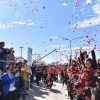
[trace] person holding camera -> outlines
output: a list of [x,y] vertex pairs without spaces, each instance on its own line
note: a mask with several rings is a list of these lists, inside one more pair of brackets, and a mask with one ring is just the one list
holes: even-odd
[[0,42],[0,69],[3,73],[5,68],[5,63],[7,59],[7,55],[11,53],[10,52],[14,49],[13,48],[7,49],[9,48],[4,48],[5,44],[4,42]]

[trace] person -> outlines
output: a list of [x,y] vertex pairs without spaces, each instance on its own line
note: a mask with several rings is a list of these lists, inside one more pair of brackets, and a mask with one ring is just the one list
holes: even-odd
[[98,64],[97,72],[98,82],[98,87],[97,85],[98,92],[98,96],[100,99],[100,60],[97,61],[99,61]]
[[63,87],[65,83],[67,86],[67,82],[69,78],[68,76],[67,69],[66,67],[63,72],[64,73],[63,80]]
[[[63,83],[64,81],[64,70],[61,70],[61,79]],[[64,87],[64,82],[63,85]]]
[[22,87],[23,85],[22,89],[22,93],[25,97],[27,95],[28,83],[28,68],[26,64],[22,64],[22,66],[20,74],[22,78]]
[[7,62],[7,64],[13,64],[15,61],[15,56],[14,55],[15,51],[13,49],[7,56],[7,61],[11,61],[12,62]]
[[74,85],[72,81],[69,79],[67,82],[68,92],[68,96],[69,96],[71,100],[74,100],[73,95],[73,85]]
[[47,78],[47,74],[48,76],[46,68],[46,66],[43,71],[43,82],[45,83]]
[[30,78],[31,82],[31,87],[34,81],[35,74],[36,72],[35,73],[36,66],[33,64],[31,67],[32,75],[31,76],[31,80]]
[[17,78],[17,81],[15,83],[16,91],[15,92],[16,100],[20,100],[19,99],[21,95],[21,85],[20,87],[21,83],[20,78],[19,74],[20,76],[19,70],[19,66],[16,64],[17,65],[13,64],[14,66],[12,70],[13,76],[14,74]]
[[7,60],[7,54],[8,54],[14,49],[12,48],[10,49],[4,48],[5,44],[4,42],[0,42],[0,61],[1,59],[0,64],[0,68],[2,72],[3,72],[5,68],[4,69],[5,65],[5,61]]
[[2,71],[0,69],[0,100],[4,99],[2,97],[2,93],[1,95],[2,91],[1,93],[2,89],[2,83],[1,83]]
[[41,75],[40,77],[41,74],[41,71],[39,67],[37,67],[36,70],[36,82],[38,86],[39,84],[40,79]]
[[8,67],[7,66],[6,71],[2,76],[1,78],[2,88],[2,94],[3,100],[16,100],[16,96],[15,93],[16,87],[14,85],[17,79],[17,77],[13,76],[11,73],[11,69],[12,68]]
[[76,100],[86,100],[85,96],[85,92],[83,88],[82,83],[78,82],[76,83],[75,84],[76,96],[75,95]]
[[53,80],[50,74],[48,74],[46,81],[47,87],[52,88],[53,82]]
[[95,62],[95,58],[94,49],[92,52],[93,57],[92,55],[93,59],[89,58],[86,60],[85,65],[85,69],[82,76],[81,81],[84,87],[87,92],[87,98],[89,99],[94,98],[94,100],[97,100],[95,99],[96,97],[97,90],[96,87],[96,82],[98,81],[97,76],[97,67],[95,63],[97,62]]
[[54,80],[58,82],[58,68],[54,68]]

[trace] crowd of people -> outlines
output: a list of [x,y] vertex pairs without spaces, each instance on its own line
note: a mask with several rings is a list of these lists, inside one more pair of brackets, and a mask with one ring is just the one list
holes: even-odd
[[[16,63],[15,61],[14,52],[13,48],[9,49],[8,48],[4,48],[5,44],[4,42],[0,42],[0,100],[19,100],[21,96],[24,100],[25,100],[25,98],[28,94],[28,92],[27,91],[36,83],[38,86],[40,83],[41,82],[46,85],[47,88],[51,89],[54,81],[57,82],[59,81],[62,82],[62,87],[65,86],[66,86],[68,93],[69,98],[72,100],[100,100],[100,59],[97,60],[96,57],[94,48],[91,52],[92,56],[92,58],[89,58],[88,52],[82,52],[80,49],[80,56],[75,58],[76,59],[72,60],[70,59],[68,64],[61,65],[63,64],[55,65],[48,65],[40,64],[42,65],[37,65],[33,63],[31,67],[29,67],[27,66],[27,62],[26,60],[23,64],[22,62]],[[8,57],[10,56],[8,55],[13,55],[12,59],[13,58],[11,63],[6,67],[7,56]]]
[[64,79],[63,84],[64,82],[67,86],[68,92],[68,96],[69,96],[71,100],[100,100],[100,59],[97,60],[96,57],[94,49],[91,51],[92,57],[93,58],[89,58],[89,53],[85,51],[83,52],[82,53],[80,49],[80,56],[71,61],[71,65],[69,67],[68,66],[66,71],[65,69],[65,73],[64,75],[62,74],[64,77]]

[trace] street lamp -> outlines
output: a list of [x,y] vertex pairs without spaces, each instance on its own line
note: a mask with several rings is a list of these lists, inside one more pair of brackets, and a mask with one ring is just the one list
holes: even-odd
[[21,50],[21,62],[22,60],[22,51],[24,47],[19,47]]
[[59,36],[57,37],[61,38],[65,40],[68,40],[70,44],[70,51],[71,53],[70,58],[72,61],[72,43],[73,41],[84,37],[80,37],[76,38],[70,40],[70,39],[63,37]]

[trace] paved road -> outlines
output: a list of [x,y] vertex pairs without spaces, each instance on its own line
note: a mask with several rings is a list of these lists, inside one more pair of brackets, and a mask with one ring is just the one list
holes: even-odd
[[51,90],[47,89],[47,87],[45,85],[41,84],[39,85],[41,86],[36,86],[35,84],[30,92],[30,96],[29,97],[28,95],[26,100],[69,100],[67,96],[67,91],[65,87],[64,86],[63,88],[61,83],[57,83],[55,82]]

